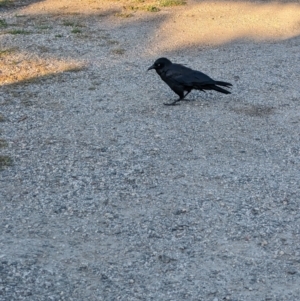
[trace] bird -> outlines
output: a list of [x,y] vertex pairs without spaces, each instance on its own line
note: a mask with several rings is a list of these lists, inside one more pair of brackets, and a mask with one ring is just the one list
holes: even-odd
[[172,63],[168,58],[163,57],[156,60],[153,65],[148,68],[147,71],[154,69],[161,78],[161,79],[180,97],[171,103],[164,103],[164,105],[176,105],[180,101],[184,100],[184,99],[193,89],[198,90],[205,92],[205,90],[213,90],[222,93],[227,94],[231,94],[231,92],[219,86],[227,87],[231,87],[233,85],[227,82],[221,81],[217,81],[211,78],[207,75],[201,72],[184,66],[180,64],[176,64]]

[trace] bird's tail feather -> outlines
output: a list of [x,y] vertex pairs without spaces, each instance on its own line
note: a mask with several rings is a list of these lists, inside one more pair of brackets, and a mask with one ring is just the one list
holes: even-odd
[[227,94],[231,94],[231,92],[220,87],[218,85],[226,87],[228,87],[228,88],[232,86],[233,85],[227,82],[217,81],[213,82],[215,83],[206,84],[200,83],[193,83],[193,89],[202,90],[200,91],[209,90],[213,90],[217,91],[221,93]]
[[232,93],[222,88],[215,85],[211,87],[211,89],[225,94],[230,94]]
[[215,85],[217,85],[226,87],[230,87],[233,85],[231,83],[220,81],[215,81]]

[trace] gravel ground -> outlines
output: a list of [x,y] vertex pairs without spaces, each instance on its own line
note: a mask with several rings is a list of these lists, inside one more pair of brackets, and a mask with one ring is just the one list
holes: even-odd
[[[0,172],[0,301],[76,300],[253,301],[293,301],[300,300],[300,86],[300,36],[263,42],[241,39],[218,45],[201,45],[164,51],[155,43],[157,27],[162,18],[185,8],[166,9],[156,14],[137,12],[133,18],[117,18],[107,13],[86,16],[74,15],[28,15],[20,8],[1,10],[1,17],[9,24],[0,37],[1,49],[18,49],[12,53],[16,65],[39,58],[52,73],[33,77],[35,65],[24,73],[24,79],[13,83],[14,75],[7,77],[0,90],[1,130],[2,153],[12,158],[12,165],[4,167]],[[167,56],[176,62],[183,63],[209,74],[214,78],[234,83],[231,95],[191,93],[188,100],[175,107],[167,107],[162,104],[177,97],[153,72],[144,72],[159,56]],[[62,61],[83,66],[64,72],[52,72]],[[5,32],[17,24],[30,33],[16,35]],[[66,24],[66,18],[76,19],[77,25]],[[72,34],[74,26],[81,31]]]

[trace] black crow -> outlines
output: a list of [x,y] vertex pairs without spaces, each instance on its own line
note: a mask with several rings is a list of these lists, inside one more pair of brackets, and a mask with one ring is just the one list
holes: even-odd
[[154,63],[148,70],[155,69],[158,74],[161,78],[180,98],[171,103],[165,103],[165,105],[175,105],[179,101],[183,100],[193,89],[199,90],[205,92],[205,90],[214,90],[226,94],[230,94],[232,93],[218,86],[230,87],[233,85],[229,83],[221,81],[216,81],[211,78],[205,74],[199,71],[194,70],[179,64],[173,64],[169,59],[165,58],[158,58]]

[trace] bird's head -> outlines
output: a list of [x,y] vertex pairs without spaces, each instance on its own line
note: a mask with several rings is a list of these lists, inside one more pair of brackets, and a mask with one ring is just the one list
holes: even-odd
[[160,58],[156,60],[153,65],[148,68],[147,71],[152,70],[150,69],[155,69],[156,71],[160,70],[169,65],[173,63],[172,62],[166,58]]

